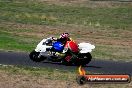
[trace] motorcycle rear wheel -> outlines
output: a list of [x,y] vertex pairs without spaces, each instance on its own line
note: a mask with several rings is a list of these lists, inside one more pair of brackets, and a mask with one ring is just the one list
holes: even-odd
[[92,57],[90,53],[85,53],[87,54],[80,54],[78,60],[74,63],[78,66],[83,65],[81,66],[86,66],[86,64],[87,64],[91,61]]

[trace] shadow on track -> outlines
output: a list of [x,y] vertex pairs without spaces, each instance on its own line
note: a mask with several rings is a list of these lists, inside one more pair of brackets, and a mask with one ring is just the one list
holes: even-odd
[[[53,62],[45,61],[41,63],[48,63],[57,65],[61,65],[65,66],[67,65],[65,65],[60,62]],[[102,67],[90,65],[90,66],[85,65],[87,66],[83,66],[83,67],[90,68],[102,68]],[[67,66],[73,67],[78,67],[80,66],[73,65],[69,65]]]
[[103,67],[95,66],[85,66],[83,67],[87,67],[90,68],[88,67],[93,68],[101,68]]

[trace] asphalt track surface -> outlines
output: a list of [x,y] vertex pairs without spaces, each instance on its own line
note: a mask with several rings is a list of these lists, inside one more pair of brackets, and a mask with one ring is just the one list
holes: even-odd
[[[6,52],[0,51],[0,64],[7,65],[23,66],[36,67],[49,67],[54,69],[71,70],[76,70],[79,68],[76,66],[66,66],[59,63],[42,62],[37,63],[30,60],[28,54],[29,53],[15,52]],[[114,61],[98,60],[94,59],[85,67],[83,68],[88,71],[97,73],[112,74],[128,74],[132,76],[132,62],[126,62]]]

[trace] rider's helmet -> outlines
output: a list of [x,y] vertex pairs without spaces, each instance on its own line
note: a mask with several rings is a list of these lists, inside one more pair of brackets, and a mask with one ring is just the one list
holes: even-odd
[[60,38],[64,39],[68,39],[69,37],[69,33],[62,33],[60,36]]

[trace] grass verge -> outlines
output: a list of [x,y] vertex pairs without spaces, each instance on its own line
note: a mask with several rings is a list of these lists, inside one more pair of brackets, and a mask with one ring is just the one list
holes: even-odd
[[57,87],[66,88],[89,88],[87,87],[94,88],[100,88],[98,87],[105,88],[118,88],[116,87],[125,88],[131,88],[131,83],[121,84],[90,84],[86,84],[81,86],[77,84],[76,79],[77,73],[78,75],[77,71],[64,71],[56,69],[46,68],[37,68],[25,67],[15,66],[11,66],[1,65],[0,68],[0,87],[3,87],[3,84],[5,88],[7,87],[7,88],[11,87],[10,88],[16,87],[17,88],[37,88],[35,87],[44,88],[42,87],[49,88],[59,88]]

